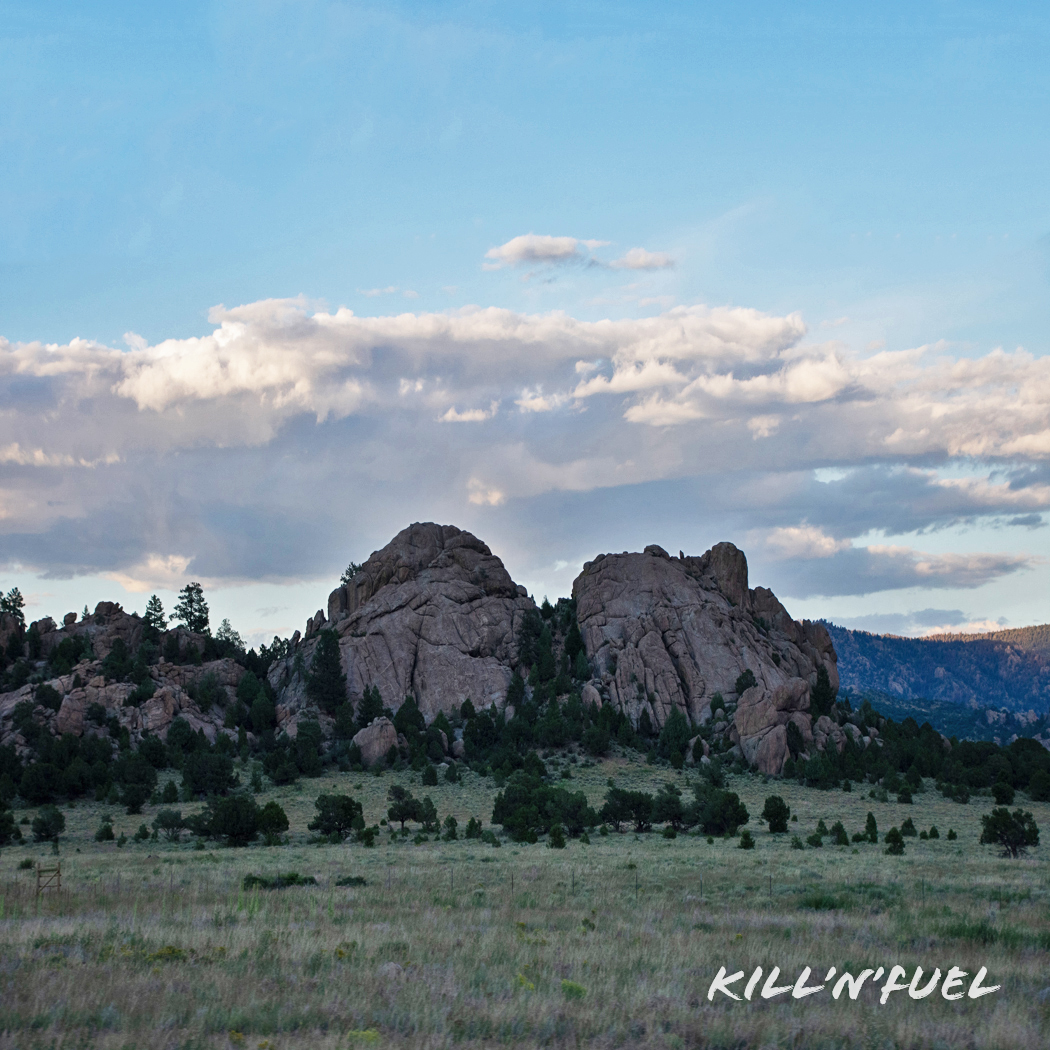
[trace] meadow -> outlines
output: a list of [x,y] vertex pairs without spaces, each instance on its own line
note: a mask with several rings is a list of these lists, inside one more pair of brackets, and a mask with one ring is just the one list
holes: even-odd
[[[1045,845],[1015,861],[977,843],[989,797],[961,805],[944,799],[928,784],[912,805],[873,801],[865,789],[820,791],[746,774],[729,778],[750,811],[755,850],[739,850],[737,838],[596,833],[561,850],[504,841],[500,849],[476,840],[421,842],[383,831],[375,846],[314,844],[306,827],[321,792],[348,792],[363,803],[368,824],[385,817],[387,789],[395,782],[432,798],[441,817],[489,819],[496,787],[468,772],[461,783],[426,788],[409,772],[330,774],[259,794],[284,806],[292,826],[285,845],[231,849],[191,842],[94,842],[103,813],[128,837],[160,807],[135,817],[99,802],[63,808],[68,827],[61,841],[62,890],[35,894],[35,871],[19,865],[56,860],[49,844],[10,846],[0,856],[0,1047],[400,1047],[948,1047],[1043,1048],[1050,1039],[1050,889]],[[855,1001],[824,992],[802,999],[707,1000],[717,970],[781,969],[781,984],[792,984],[806,965],[818,984],[831,966],[852,972],[900,963],[909,972],[985,967],[1000,991],[976,1000],[892,994],[884,1006],[871,982]],[[791,849],[792,832],[806,839],[820,819],[859,832],[871,810],[882,833],[911,815],[918,829],[939,828],[938,840],[908,839],[905,856],[887,856],[882,843]],[[687,789],[691,774],[616,758],[573,770],[565,785],[600,803],[610,777],[619,786],[652,791],[668,779]],[[758,817],[767,794],[781,794],[798,818],[787,835],[770,835]],[[243,890],[244,876],[293,872],[316,879],[316,885]],[[1050,804],[1019,802],[1050,835]]]

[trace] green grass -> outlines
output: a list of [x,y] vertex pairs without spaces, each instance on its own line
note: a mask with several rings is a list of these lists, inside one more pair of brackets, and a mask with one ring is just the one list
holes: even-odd
[[[63,890],[35,897],[35,871],[19,869],[21,859],[52,861],[50,847],[14,847],[0,854],[0,1050],[38,1046],[319,1048],[386,1047],[895,1047],[1042,1048],[1050,1041],[1050,1007],[1037,997],[1050,983],[1050,879],[1042,847],[1022,861],[1005,861],[978,843],[982,799],[961,807],[928,790],[911,807],[868,801],[861,793],[821,792],[752,777],[732,779],[753,816],[769,794],[781,794],[800,818],[787,835],[772,835],[752,816],[753,852],[736,849],[736,839],[595,834],[562,850],[510,843],[497,850],[477,840],[415,844],[384,830],[375,848],[311,844],[306,827],[320,792],[349,791],[362,801],[369,824],[382,818],[387,788],[396,780],[433,799],[440,815],[489,820],[495,788],[470,773],[462,784],[423,788],[410,773],[331,775],[264,793],[286,807],[292,827],[288,845],[234,849],[153,842],[118,847],[92,839],[104,811],[113,815],[116,835],[153,819],[92,803],[65,810],[68,832],[62,843]],[[718,969],[782,968],[781,983],[794,981],[805,965],[821,976],[831,964],[850,971],[899,963],[907,968],[986,967],[1002,992],[977,1001],[893,996],[885,1007],[866,991],[857,1003],[820,996],[752,1003],[707,1002],[707,988]],[[883,844],[790,850],[791,831],[809,835],[820,819],[860,830],[870,809],[883,833],[906,816],[960,832],[958,842],[909,840],[904,857],[886,857]],[[611,776],[620,787],[654,789],[666,779],[687,787],[689,775],[616,759],[575,773],[570,785],[599,803]],[[243,888],[246,875],[273,880],[292,872],[317,884]],[[1026,803],[1042,826],[1050,833],[1050,806]]]

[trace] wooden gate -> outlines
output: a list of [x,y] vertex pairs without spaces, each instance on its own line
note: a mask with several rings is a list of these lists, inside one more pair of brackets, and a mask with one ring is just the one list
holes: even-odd
[[36,894],[38,895],[47,889],[61,890],[61,873],[60,862],[56,862],[55,867],[44,867],[38,862],[36,869]]

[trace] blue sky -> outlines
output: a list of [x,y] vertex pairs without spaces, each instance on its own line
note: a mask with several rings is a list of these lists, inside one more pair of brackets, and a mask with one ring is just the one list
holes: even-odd
[[107,597],[139,609],[154,588],[167,600],[187,578],[206,581],[214,609],[254,639],[303,626],[350,557],[360,560],[411,520],[445,520],[477,532],[536,595],[567,593],[583,559],[652,542],[695,553],[726,537],[748,551],[753,583],[773,585],[794,613],[900,631],[1050,620],[1045,515],[1050,506],[1048,79],[1049,16],[1031,4],[811,5],[183,4],[0,4],[0,566],[0,582],[31,595],[30,615],[57,614]]

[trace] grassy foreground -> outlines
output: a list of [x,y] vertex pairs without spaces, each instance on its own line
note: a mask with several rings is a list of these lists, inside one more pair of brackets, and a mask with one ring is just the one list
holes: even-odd
[[[489,820],[493,783],[468,774],[464,783],[423,789],[412,774],[331,775],[260,795],[282,802],[293,826],[288,846],[195,850],[192,845],[94,843],[101,814],[112,813],[118,835],[153,819],[153,806],[140,818],[97,803],[69,808],[62,848],[63,890],[35,897],[35,872],[17,867],[24,858],[52,862],[50,847],[10,847],[0,858],[0,1047],[488,1047],[492,1046],[679,1047],[1045,1047],[1050,1040],[1050,957],[1050,888],[1045,845],[1026,859],[1007,862],[977,843],[986,798],[961,807],[928,790],[910,806],[870,801],[862,793],[822,792],[745,776],[731,782],[751,811],[756,850],[737,849],[737,840],[609,834],[556,851],[539,845],[390,841],[385,830],[376,847],[309,845],[306,827],[320,791],[346,791],[363,801],[369,824],[386,813],[385,790],[396,781],[433,798],[440,815]],[[947,1003],[938,992],[918,1002],[898,991],[881,1007],[875,985],[854,1001],[825,992],[800,1000],[707,1001],[707,989],[721,965],[733,972],[780,966],[780,984],[792,984],[806,965],[818,984],[831,966],[852,972],[900,963],[911,973],[958,965],[972,974],[983,965],[999,993]],[[821,818],[859,831],[871,809],[882,833],[911,815],[919,829],[938,825],[938,841],[908,840],[905,857],[889,857],[875,845],[792,850],[789,835],[770,836],[757,819],[765,796],[780,793],[800,819],[790,827],[805,839]],[[619,786],[653,789],[669,778],[686,787],[688,774],[611,760],[576,772],[567,785],[599,801],[611,776]],[[318,886],[242,892],[243,875],[289,872],[316,877]],[[1050,835],[1050,807],[1019,800],[1045,831]],[[336,886],[345,876],[360,876],[365,886]]]

